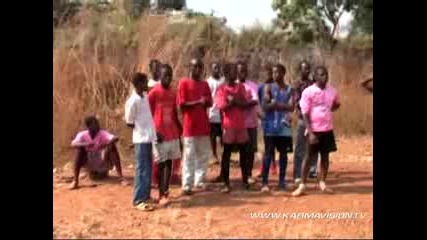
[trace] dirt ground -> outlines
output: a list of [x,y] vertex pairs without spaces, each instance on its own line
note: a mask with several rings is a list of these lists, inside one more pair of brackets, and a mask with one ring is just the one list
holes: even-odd
[[[373,238],[373,204],[372,137],[340,138],[338,140],[339,151],[332,154],[328,184],[335,192],[331,195],[322,194],[316,189],[314,180],[309,185],[308,194],[297,198],[291,197],[293,161],[291,153],[287,171],[288,190],[284,192],[274,191],[267,194],[259,191],[261,187],[258,182],[252,191],[243,191],[240,187],[240,172],[237,164],[232,167],[231,176],[234,181],[233,190],[229,195],[219,193],[219,185],[212,185],[212,190],[197,193],[190,197],[181,197],[179,186],[172,186],[171,196],[172,202],[167,208],[160,208],[150,213],[137,211],[131,207],[132,186],[120,186],[114,173],[112,179],[93,188],[87,187],[87,182],[83,180],[81,189],[73,191],[67,190],[66,173],[58,171],[54,173],[53,190],[53,232],[54,238],[270,238]],[[359,214],[351,219],[345,219],[318,217],[296,217],[300,213],[345,213]],[[208,178],[216,177],[219,169],[218,165],[211,165]],[[132,182],[133,168],[126,166],[125,175]],[[283,214],[275,217],[251,217],[251,214]],[[278,175],[270,177],[270,185],[274,188],[277,184]],[[152,189],[152,197],[158,197],[157,190]],[[258,173],[259,161],[255,165],[254,173]]]

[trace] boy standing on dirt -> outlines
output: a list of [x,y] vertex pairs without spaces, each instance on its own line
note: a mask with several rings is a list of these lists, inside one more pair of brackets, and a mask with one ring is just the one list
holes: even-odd
[[329,153],[337,150],[333,129],[333,112],[337,110],[340,106],[340,104],[337,92],[332,86],[328,84],[328,73],[326,67],[320,66],[316,68],[314,77],[315,79],[315,83],[303,91],[300,103],[301,110],[306,126],[306,131],[308,134],[308,148],[302,166],[302,181],[298,188],[291,194],[294,196],[301,196],[305,191],[309,168],[309,158],[317,157],[320,151],[321,159],[321,165],[319,187],[322,192],[329,193],[334,192],[326,186],[325,179],[326,179],[329,167]]
[[156,134],[152,116],[148,101],[144,93],[147,89],[147,76],[142,73],[136,73],[133,77],[132,82],[135,89],[134,91],[127,101],[125,107],[125,121],[128,126],[133,129],[132,139],[135,151],[135,177],[134,184],[133,205],[138,209],[145,211],[150,211],[154,210],[153,206],[149,204],[151,187],[152,154],[152,142],[156,140]]
[[[270,84],[274,82],[272,74],[272,66],[269,64],[265,66],[265,74],[266,72],[265,82],[260,84],[258,88],[258,98],[260,102],[261,102],[264,96],[264,86]],[[271,161],[272,165],[271,166],[271,171],[273,175],[276,175],[277,173],[277,167],[274,155]],[[263,166],[263,164],[261,164],[260,171],[257,177],[258,178],[262,178]],[[264,145],[265,143],[265,134],[263,134],[264,136]],[[265,150],[265,145],[264,148]]]
[[[216,162],[220,162],[217,154],[217,138],[220,138],[222,144],[222,136],[221,117],[219,111],[214,101],[212,108],[209,109],[209,118],[211,130],[210,131],[210,136],[212,152]],[[207,80],[212,95],[212,99],[215,99],[216,94],[218,89],[224,82],[221,76],[221,71],[219,62],[212,63],[211,76]]]
[[158,139],[154,144],[155,161],[156,161],[159,169],[158,173],[159,195],[160,204],[168,204],[169,186],[169,181],[171,176],[172,166],[172,161],[179,160],[181,156],[180,144],[179,140],[181,133],[181,125],[178,119],[176,101],[176,93],[174,90],[170,89],[173,73],[171,66],[166,64],[161,67],[160,74],[160,84],[156,85],[149,93],[148,98],[151,111],[154,117],[154,121]]
[[114,164],[118,175],[123,184],[126,184],[122,172],[119,153],[115,144],[118,140],[118,138],[110,133],[100,128],[98,119],[94,116],[90,116],[85,119],[85,123],[87,130],[78,133],[74,140],[72,142],[71,146],[77,149],[74,165],[74,179],[69,189],[77,189],[79,182],[79,174],[82,167],[84,166],[88,167],[90,179],[102,179],[108,177],[109,170],[111,170]]
[[[296,110],[298,115],[297,130],[296,143],[294,155],[294,166],[293,173],[294,183],[297,187],[301,182],[301,167],[304,157],[307,152],[307,143],[305,134],[306,127],[301,110],[300,105],[297,103],[300,101],[302,93],[305,89],[313,84],[313,82],[310,78],[311,66],[307,61],[304,60],[299,63],[298,69],[300,74],[300,79],[295,82],[294,90],[295,89],[294,93],[296,105]],[[317,178],[317,164],[318,156],[313,156],[310,160],[310,165],[309,178]]]
[[255,154],[257,151],[257,125],[258,119],[257,115],[258,95],[258,85],[252,81],[246,79],[248,74],[248,71],[246,62],[241,61],[237,63],[237,82],[242,83],[245,89],[248,100],[245,106],[245,125],[247,129],[248,133],[249,139],[247,146],[247,150],[246,155],[247,159],[248,181],[251,184],[255,183],[255,179],[252,177],[252,173],[255,156]]
[[215,101],[223,116],[223,140],[224,148],[221,163],[221,169],[224,186],[221,190],[221,192],[227,193],[231,191],[229,179],[230,159],[233,145],[237,145],[239,150],[241,171],[243,184],[245,189],[249,188],[248,178],[249,176],[249,170],[247,162],[247,144],[249,139],[248,132],[245,123],[245,110],[247,107],[247,100],[248,96],[244,87],[243,84],[235,82],[237,71],[237,66],[233,63],[226,63],[223,70],[226,83],[219,88]]
[[275,154],[275,149],[277,149],[279,153],[279,189],[284,190],[286,189],[286,184],[285,179],[287,164],[287,153],[292,152],[292,132],[290,118],[291,120],[291,114],[294,110],[293,92],[292,87],[286,84],[284,80],[286,69],[282,64],[278,64],[273,67],[273,75],[274,83],[267,85],[266,84],[263,102],[263,108],[265,112],[265,117],[263,122],[265,149],[263,164],[262,187],[261,191],[265,192],[269,192],[268,181],[270,164]]
[[208,108],[212,106],[212,96],[207,82],[202,80],[203,64],[199,58],[192,58],[190,68],[190,77],[181,79],[178,84],[177,104],[181,109],[183,117],[183,135],[184,145],[182,176],[183,194],[188,195],[192,194],[193,183],[198,188],[205,189],[205,177],[210,154],[210,143],[209,139],[210,131],[210,126],[207,111]]

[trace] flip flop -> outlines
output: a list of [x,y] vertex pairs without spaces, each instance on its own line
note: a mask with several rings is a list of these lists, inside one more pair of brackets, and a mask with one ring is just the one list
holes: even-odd
[[135,206],[136,209],[147,212],[155,210],[154,209],[154,207],[147,203],[142,202],[142,203],[139,204]]

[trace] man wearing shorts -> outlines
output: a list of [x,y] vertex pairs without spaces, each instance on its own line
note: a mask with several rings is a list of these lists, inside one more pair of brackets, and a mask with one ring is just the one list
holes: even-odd
[[333,193],[332,189],[327,187],[325,181],[328,173],[329,165],[329,153],[337,150],[333,129],[333,112],[337,110],[340,106],[340,104],[337,92],[332,86],[328,84],[328,72],[325,66],[320,66],[316,68],[314,75],[315,83],[304,90],[299,104],[306,124],[306,130],[308,141],[307,153],[303,161],[302,168],[302,181],[298,188],[291,194],[294,196],[299,196],[305,193],[307,179],[309,171],[309,161],[313,156],[317,156],[320,151],[321,159],[321,167],[320,172],[319,187],[322,192],[329,193]]
[[169,189],[169,185],[172,169],[172,161],[180,160],[181,156],[180,143],[179,139],[181,134],[181,125],[178,119],[176,101],[176,92],[169,87],[172,80],[173,71],[170,65],[166,64],[161,66],[160,71],[160,84],[156,85],[150,92],[148,96],[151,111],[154,117],[154,122],[157,134],[157,142],[155,142],[153,151],[158,165],[159,200],[161,205],[168,204]]
[[223,116],[223,140],[224,148],[221,163],[221,169],[224,186],[221,190],[221,192],[227,193],[231,191],[230,180],[229,182],[230,159],[233,148],[234,145],[238,147],[240,158],[240,165],[243,185],[245,189],[249,188],[248,178],[249,176],[249,172],[246,155],[247,151],[248,134],[245,122],[245,111],[247,104],[247,95],[243,84],[235,82],[237,67],[235,63],[228,63],[224,65],[224,70],[223,70],[226,83],[219,88],[215,101]]

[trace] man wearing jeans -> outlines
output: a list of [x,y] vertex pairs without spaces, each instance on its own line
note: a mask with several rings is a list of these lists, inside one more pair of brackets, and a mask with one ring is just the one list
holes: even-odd
[[132,82],[135,90],[126,102],[125,109],[125,120],[127,125],[133,129],[133,134],[132,139],[135,151],[135,175],[134,186],[133,205],[138,209],[144,211],[151,211],[155,209],[147,202],[150,200],[152,161],[152,142],[156,140],[156,136],[153,118],[150,109],[148,101],[144,94],[147,89],[147,76],[142,73],[136,73],[133,77]]
[[181,79],[178,84],[177,105],[181,108],[183,121],[183,136],[184,140],[182,176],[183,194],[188,195],[192,194],[192,189],[193,185],[201,189],[205,189],[205,177],[208,163],[211,152],[210,143],[210,125],[207,112],[207,109],[212,106],[212,95],[208,83],[202,80],[203,64],[201,60],[197,58],[192,58],[190,65],[190,77]]
[[[302,162],[306,153],[306,136],[304,135],[306,128],[301,111],[299,104],[296,104],[296,108],[298,115],[298,117],[296,143],[294,155],[294,169],[293,174],[295,186],[301,184],[301,172]],[[311,69],[310,65],[306,60],[302,60],[298,67],[299,72],[301,76],[300,80],[296,82],[294,94],[295,98],[295,103],[299,103],[303,90],[313,84],[312,80],[310,78],[310,73]],[[310,161],[310,165],[309,178],[317,178],[317,156],[314,156]]]

